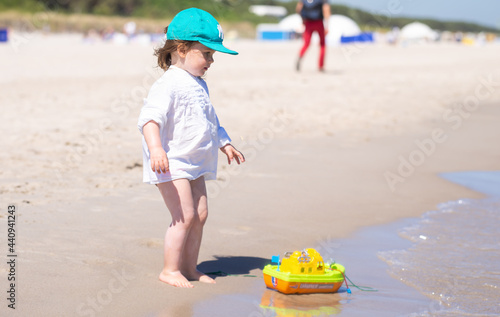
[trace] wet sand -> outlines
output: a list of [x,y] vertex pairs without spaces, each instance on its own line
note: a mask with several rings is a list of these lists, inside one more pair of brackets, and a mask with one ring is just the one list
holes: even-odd
[[[245,165],[228,167],[221,159],[218,181],[209,183],[209,214],[200,256],[200,270],[259,275],[272,255],[313,246],[321,246],[323,241],[348,237],[358,229],[418,216],[443,201],[482,195],[439,178],[436,173],[466,170],[498,170],[500,151],[498,147],[500,111],[500,45],[470,47],[447,44],[425,44],[406,47],[360,46],[354,55],[341,48],[328,49],[326,74],[316,72],[316,47],[308,52],[300,74],[294,71],[294,60],[301,43],[260,43],[252,41],[227,42],[227,46],[240,52],[240,56],[215,55],[216,61],[206,78],[219,119],[233,139],[233,144],[248,156]],[[156,280],[162,264],[162,239],[170,218],[155,187],[142,184],[140,135],[135,125],[144,95],[161,72],[153,68],[152,47],[136,45],[83,44],[79,35],[35,36],[15,49],[7,45],[0,46],[3,120],[0,187],[3,209],[0,226],[6,228],[7,205],[17,205],[18,314],[97,316],[205,316],[196,307],[221,295],[260,301],[267,291],[255,278],[239,276],[218,277],[216,286],[196,283],[193,290],[174,289]],[[8,272],[6,265],[0,266],[1,279],[6,282]],[[228,304],[228,309],[238,316],[238,308]],[[374,312],[384,310],[384,305],[373,307]],[[244,311],[244,316],[260,311]]]

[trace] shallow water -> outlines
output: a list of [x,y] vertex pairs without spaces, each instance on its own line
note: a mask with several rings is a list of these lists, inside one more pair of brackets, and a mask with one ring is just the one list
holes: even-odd
[[389,264],[391,275],[411,286],[435,301],[430,310],[413,316],[500,316],[500,230],[500,172],[466,172],[462,173],[443,174],[445,178],[491,196],[480,200],[466,199],[444,203],[438,206],[437,210],[426,213],[415,223],[399,230],[400,236],[413,242],[411,248],[380,252],[379,257]]
[[348,239],[326,241],[315,247],[326,260],[330,258],[346,266],[346,275],[357,285],[375,288],[377,292],[362,291],[351,285],[352,294],[348,294],[344,286],[335,294],[285,295],[266,289],[263,280],[258,279],[250,290],[244,293],[219,296],[201,303],[195,307],[193,316],[247,316],[251,317],[300,316],[376,316],[380,317],[399,316],[424,317],[431,316],[500,316],[500,229],[500,172],[466,172],[443,174],[442,177],[488,195],[488,198],[476,200],[464,199],[440,204],[436,210],[427,212],[421,218],[407,219],[386,225],[364,228]]

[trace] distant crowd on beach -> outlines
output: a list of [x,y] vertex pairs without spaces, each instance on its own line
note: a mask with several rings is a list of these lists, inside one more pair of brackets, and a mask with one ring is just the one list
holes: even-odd
[[[104,42],[116,44],[137,44],[148,45],[152,43],[160,43],[165,39],[165,34],[160,29],[155,32],[151,33],[138,29],[135,22],[131,21],[125,24],[122,30],[117,30],[113,27],[109,27],[102,29],[90,29],[83,34],[83,42],[90,44],[100,42]],[[435,38],[431,39],[425,39],[426,42],[436,42],[461,43],[465,45],[483,45],[487,43],[499,42],[500,40],[495,34],[482,32],[478,33],[471,33],[443,31],[441,32],[436,32]],[[387,32],[377,32],[373,33],[374,42],[391,44],[406,43],[400,39],[400,28],[396,27]],[[289,39],[301,39],[301,32],[297,32]],[[237,35],[237,31],[229,33]]]
[[101,30],[91,29],[84,33],[83,40],[86,43],[91,44],[102,41],[117,44],[121,44],[136,43],[141,44],[160,43],[164,39],[164,35],[162,31],[158,30],[158,32],[152,33],[148,33],[141,30],[137,30],[136,22],[130,21],[123,26],[122,32],[115,30],[112,26]]
[[[395,27],[385,31],[364,32],[350,17],[338,15],[332,15],[330,22],[330,31],[325,42],[328,46],[362,41],[388,44],[393,45],[406,45],[410,43],[435,42],[458,43],[465,45],[484,45],[488,43],[500,43],[500,38],[497,34],[484,32],[475,33],[469,32],[457,32],[433,30],[425,24],[418,22],[411,23],[401,28]],[[113,26],[101,27],[97,26],[83,32],[83,42],[87,44],[103,43],[109,43],[121,45],[131,44],[149,45],[165,41],[164,26],[156,29],[150,25],[145,28],[132,20],[128,20],[120,28],[116,22]],[[303,38],[304,30],[301,18],[297,15],[284,18],[277,24],[258,24],[255,31],[257,40],[297,40]],[[0,42],[8,42],[10,38],[14,38],[15,33],[22,34],[24,31],[14,28],[0,26]],[[226,37],[234,39],[242,38],[236,29],[227,28],[225,33]],[[51,28],[46,25],[34,32],[45,34],[51,34]],[[332,35],[338,36],[338,39],[331,40]],[[340,36],[346,37],[346,41],[341,41]],[[313,37],[313,42],[318,40]]]

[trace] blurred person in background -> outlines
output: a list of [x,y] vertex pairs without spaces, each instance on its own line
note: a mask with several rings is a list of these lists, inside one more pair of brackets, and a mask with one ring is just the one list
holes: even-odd
[[327,0],[301,0],[297,3],[296,12],[301,15],[305,29],[303,35],[303,45],[299,53],[299,57],[296,64],[296,70],[300,71],[301,62],[310,44],[312,33],[317,32],[319,36],[320,42],[319,70],[324,72],[324,62],[326,46],[325,37],[328,32],[328,21],[331,13],[330,11],[330,7]]

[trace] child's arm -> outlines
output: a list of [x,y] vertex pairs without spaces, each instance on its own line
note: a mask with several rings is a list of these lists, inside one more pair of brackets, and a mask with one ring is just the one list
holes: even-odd
[[239,151],[235,149],[232,145],[228,143],[219,149],[227,156],[228,161],[229,165],[233,159],[237,159],[236,160],[238,164],[245,162],[245,159],[243,154]]
[[149,121],[144,125],[143,130],[143,134],[147,144],[150,153],[151,169],[155,172],[162,173],[162,172],[166,173],[169,169],[169,164],[166,152],[165,151],[162,146],[160,136],[160,129],[158,124],[154,121]]

